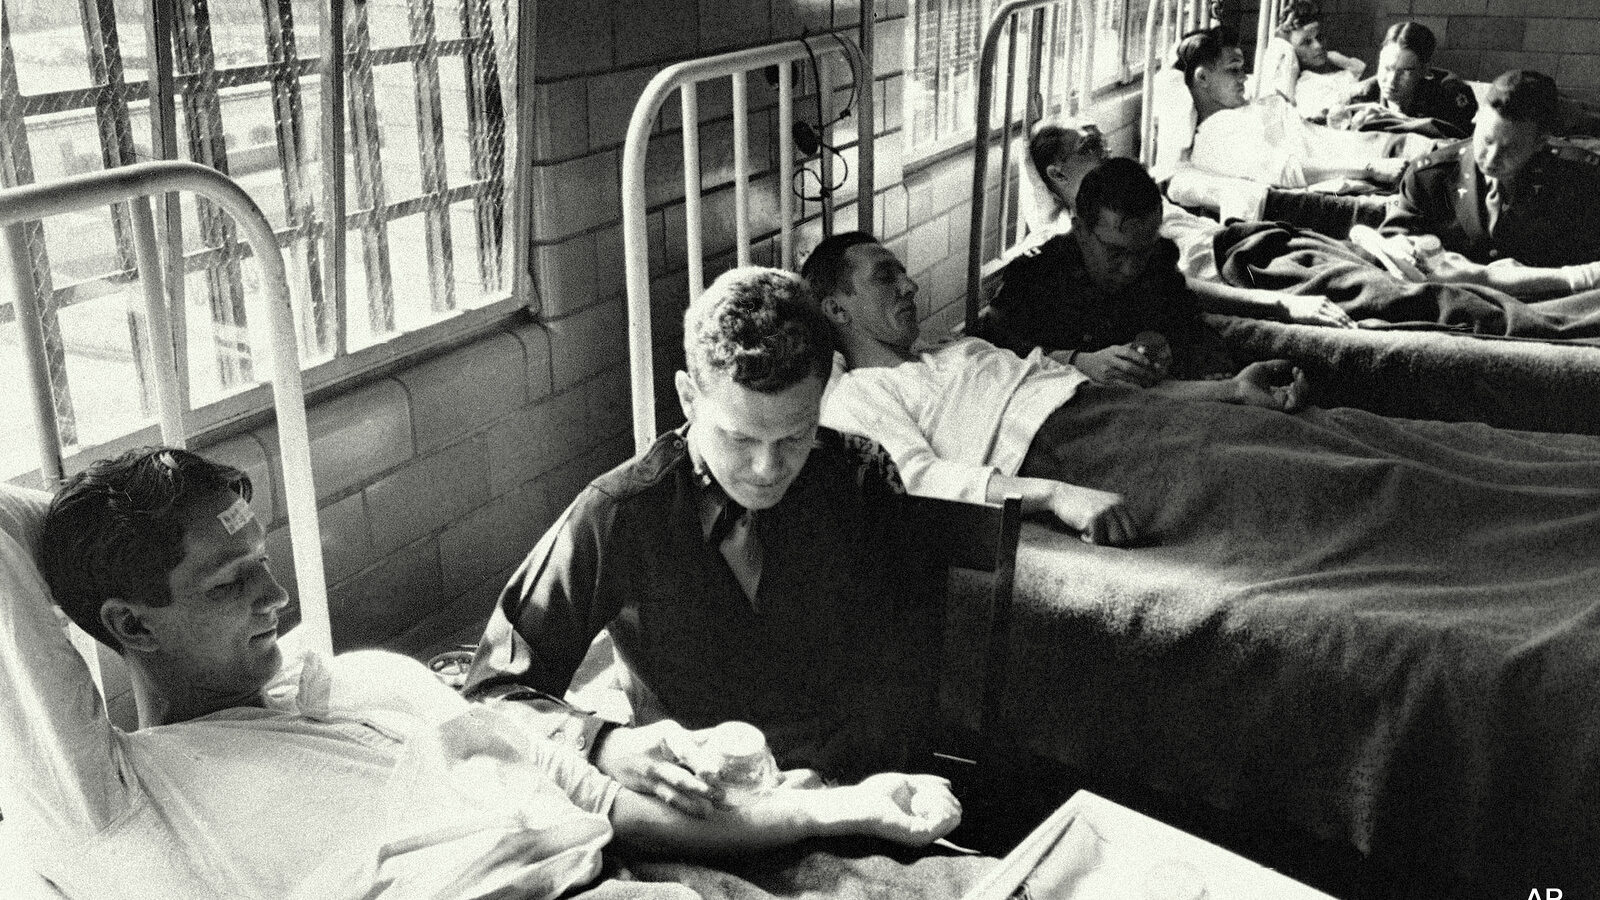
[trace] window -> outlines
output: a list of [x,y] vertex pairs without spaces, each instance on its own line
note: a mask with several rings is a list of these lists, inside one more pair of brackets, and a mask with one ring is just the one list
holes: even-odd
[[[912,0],[904,104],[908,114],[908,160],[923,159],[965,142],[971,138],[978,74],[976,70],[984,27],[1004,0]],[[1084,55],[1071,50],[1081,45],[1083,19],[1093,22],[1093,90],[1128,81],[1141,72],[1146,11],[1151,0],[1064,0],[1015,15],[1017,70],[1010,82],[1015,121],[1028,106],[1029,74],[1037,51],[1038,101],[1045,115],[1062,112],[1081,79]],[[1004,79],[1010,36],[1002,38],[999,50],[999,75]],[[993,127],[1000,127],[1005,106],[999,98],[994,105]]]
[[[405,335],[426,335],[471,309],[510,303],[513,263],[511,224],[517,4],[508,0],[348,0],[343,7],[343,92],[323,90],[324,18],[336,15],[320,0],[6,0],[0,10],[0,183],[9,187],[154,158],[194,160],[228,173],[256,201],[277,233],[289,263],[304,363],[313,372],[353,372],[388,348],[360,352]],[[142,307],[127,216],[120,207],[49,219],[28,227],[29,279],[40,302],[56,410],[66,449],[94,445],[136,430],[153,419],[154,405],[139,334]],[[256,381],[244,300],[256,287],[256,267],[226,214],[187,194],[158,218],[180,366],[191,409],[218,404]],[[0,395],[0,478],[29,470],[37,459],[23,390]],[[14,308],[0,295],[0,377],[24,384]],[[343,120],[339,165],[329,167],[322,125],[330,112]]]

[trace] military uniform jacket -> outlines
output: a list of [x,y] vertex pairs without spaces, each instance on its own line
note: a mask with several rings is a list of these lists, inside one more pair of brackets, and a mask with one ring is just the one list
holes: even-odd
[[1533,157],[1521,173],[1509,206],[1503,209],[1491,234],[1485,201],[1488,185],[1479,171],[1468,139],[1451,144],[1413,162],[1402,177],[1399,196],[1393,201],[1382,227],[1415,234],[1430,233],[1439,236],[1444,246],[1482,264],[1509,257],[1527,265],[1551,267],[1600,261],[1600,155],[1572,146],[1548,146]]
[[[1473,130],[1473,120],[1478,107],[1476,97],[1469,85],[1453,73],[1443,69],[1430,68],[1416,87],[1411,109],[1405,111],[1405,115],[1415,118],[1434,119],[1453,130],[1444,136],[1462,137],[1469,136]],[[1376,76],[1360,82],[1348,99],[1348,103],[1381,103],[1383,98]]]

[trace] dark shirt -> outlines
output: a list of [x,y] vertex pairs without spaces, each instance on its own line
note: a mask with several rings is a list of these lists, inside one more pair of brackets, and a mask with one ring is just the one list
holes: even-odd
[[[1448,70],[1430,68],[1418,84],[1409,107],[1399,111],[1407,118],[1432,120],[1436,124],[1433,133],[1440,137],[1459,138],[1470,136],[1478,104],[1470,85]],[[1359,83],[1348,99],[1349,103],[1381,103],[1382,97],[1377,78],[1373,76]],[[1396,130],[1395,120],[1387,120],[1387,127],[1380,127],[1386,120],[1371,120],[1362,130]],[[1411,125],[1397,130],[1416,131],[1421,129]]]
[[1502,209],[1491,233],[1485,197],[1489,186],[1477,168],[1470,139],[1451,144],[1409,164],[1401,181],[1400,191],[1382,225],[1386,229],[1416,234],[1430,233],[1439,237],[1444,247],[1481,263],[1509,257],[1527,265],[1551,267],[1600,261],[1600,156],[1577,147],[1550,145],[1536,154],[1518,175],[1508,205]]
[[[944,574],[921,549],[930,544],[906,524],[904,492],[889,457],[869,441],[819,429],[817,446],[779,504],[755,515],[763,556],[756,603],[747,598],[703,526],[707,491],[722,492],[697,475],[683,431],[663,435],[642,455],[596,480],[582,492],[528,556],[500,597],[464,690],[470,697],[501,696],[543,700],[546,712],[565,691],[596,634],[608,627],[620,658],[674,719],[692,729],[738,719],[761,727],[783,768],[810,767],[841,781],[915,764],[929,716],[929,676],[938,648],[931,649]],[[571,710],[553,733],[590,747],[595,726]]]
[[1110,296],[1091,283],[1076,239],[1069,233],[1051,238],[1033,252],[1020,256],[1004,267],[1001,288],[971,333],[1024,356],[1034,349],[1096,351],[1109,346],[1128,344],[1140,331],[1153,330],[1166,336],[1173,353],[1172,375],[1179,378],[1197,378],[1232,373],[1235,369],[1218,334],[1203,321],[1198,301],[1177,268],[1178,250],[1173,242],[1163,237],[1143,275],[1128,289]]

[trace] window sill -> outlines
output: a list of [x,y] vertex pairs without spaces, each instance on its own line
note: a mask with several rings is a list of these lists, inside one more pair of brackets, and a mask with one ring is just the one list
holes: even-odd
[[[307,411],[318,403],[440,356],[496,331],[535,320],[527,304],[510,296],[478,308],[466,310],[451,318],[317,364],[301,371]],[[185,429],[190,447],[206,448],[275,421],[271,382],[262,382],[185,413]],[[133,431],[98,442],[81,445],[62,455],[67,472],[78,470],[88,461],[103,458],[126,449],[161,443],[160,428],[153,421]],[[34,467],[0,471],[0,481],[37,484]]]

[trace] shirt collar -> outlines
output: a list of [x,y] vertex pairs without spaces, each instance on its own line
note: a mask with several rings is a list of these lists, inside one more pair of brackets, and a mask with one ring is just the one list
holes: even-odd
[[709,542],[716,524],[729,503],[734,502],[716,480],[699,453],[694,441],[689,439],[690,426],[686,423],[682,430],[691,461],[696,497],[696,508],[703,540]]

